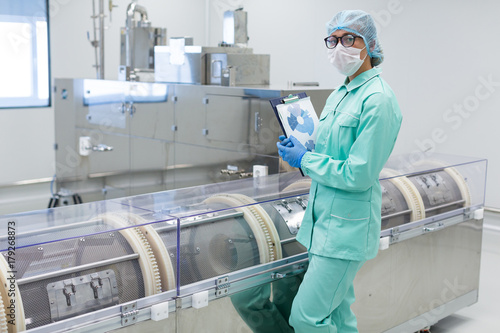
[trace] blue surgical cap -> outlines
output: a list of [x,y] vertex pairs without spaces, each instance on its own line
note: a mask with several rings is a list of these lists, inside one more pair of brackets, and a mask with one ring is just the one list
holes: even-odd
[[363,38],[365,44],[373,66],[379,65],[383,62],[384,56],[378,39],[374,19],[367,13],[360,10],[345,10],[335,15],[327,24],[327,32],[330,36],[335,30],[344,30],[355,34]]

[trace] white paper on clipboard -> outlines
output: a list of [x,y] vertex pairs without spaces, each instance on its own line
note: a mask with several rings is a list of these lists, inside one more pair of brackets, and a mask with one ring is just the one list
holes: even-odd
[[316,140],[317,129],[319,125],[319,121],[309,96],[292,103],[282,104],[277,105],[276,108],[287,137],[293,136],[301,142],[305,148],[311,151],[314,151]]

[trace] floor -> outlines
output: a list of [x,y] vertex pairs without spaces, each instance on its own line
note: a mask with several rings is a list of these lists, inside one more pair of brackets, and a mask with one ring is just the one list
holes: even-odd
[[456,313],[440,321],[431,328],[431,333],[455,333],[470,332],[495,333],[500,332],[500,278],[500,214],[485,213],[483,239],[480,279],[479,296],[479,302]]

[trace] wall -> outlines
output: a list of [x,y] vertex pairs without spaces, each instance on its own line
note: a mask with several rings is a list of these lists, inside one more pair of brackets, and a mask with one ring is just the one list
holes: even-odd
[[[215,45],[222,39],[222,14],[224,10],[237,8],[242,4],[248,13],[249,45],[257,53],[271,54],[271,83],[284,85],[289,81],[318,81],[324,87],[334,87],[343,81],[327,61],[323,40],[326,36],[325,24],[339,9],[358,8],[372,13],[379,26],[380,37],[386,58],[382,66],[383,76],[397,94],[405,120],[394,153],[407,153],[430,149],[437,152],[489,158],[489,169],[486,205],[500,207],[500,170],[500,155],[496,146],[500,138],[500,133],[497,129],[500,118],[495,109],[500,102],[500,69],[495,60],[500,48],[493,33],[499,31],[500,23],[497,18],[498,4],[493,0],[486,0],[481,2],[388,0],[316,0],[312,1],[286,0],[204,0],[166,1],[140,0],[139,4],[147,8],[153,26],[167,27],[167,36],[193,36],[196,44]],[[21,110],[0,110],[0,153],[4,160],[0,168],[0,184],[26,179],[51,177],[54,171],[52,146],[54,139],[53,112],[51,108]],[[87,39],[87,30],[92,36],[92,2],[88,0],[50,0],[51,14],[51,37],[52,77],[95,77],[93,49]],[[124,25],[127,0],[118,0],[112,14],[112,21],[106,32],[106,79],[116,79],[119,60],[119,28]]]
[[337,12],[344,9],[361,9],[371,13],[378,25],[379,35],[385,55],[385,61],[382,65],[384,79],[390,84],[396,93],[404,116],[404,120],[394,154],[412,153],[417,157],[421,151],[425,151],[485,158],[489,160],[486,205],[500,208],[500,156],[497,146],[500,141],[500,132],[498,128],[500,117],[496,109],[500,102],[500,68],[496,59],[500,49],[492,33],[500,30],[500,23],[497,18],[498,2],[492,0],[477,2],[464,1],[398,0],[353,0],[347,1],[317,0],[313,1],[287,0],[266,1],[262,0],[212,0],[211,23],[211,42],[217,42],[222,30],[221,9],[234,9],[241,5],[248,11],[250,45],[256,53],[271,53],[271,83],[276,84],[285,84],[289,81],[318,81],[324,87],[335,87],[343,81],[326,59],[326,53],[323,40],[326,35],[325,23]]

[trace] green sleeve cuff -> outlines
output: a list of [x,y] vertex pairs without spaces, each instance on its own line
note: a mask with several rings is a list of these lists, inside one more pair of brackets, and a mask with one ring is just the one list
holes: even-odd
[[306,151],[302,157],[300,167],[304,174],[307,174],[308,170],[307,167],[307,163],[308,165],[311,155],[312,154],[308,151]]

